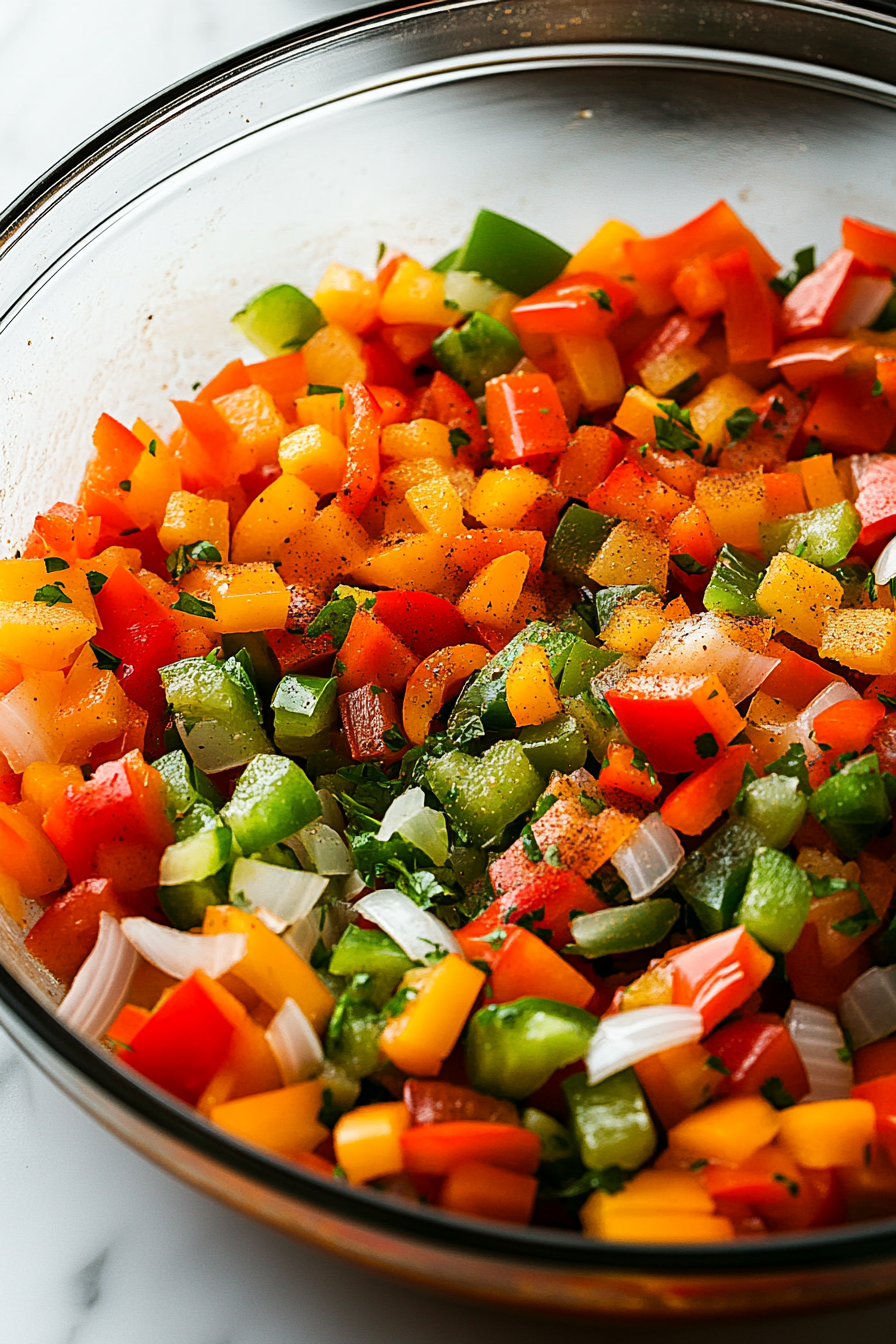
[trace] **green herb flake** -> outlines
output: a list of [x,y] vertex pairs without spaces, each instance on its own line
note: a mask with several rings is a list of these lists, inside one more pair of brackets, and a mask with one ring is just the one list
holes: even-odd
[[543,855],[537,839],[532,830],[531,825],[528,824],[523,827],[520,837],[523,850],[526,857],[531,861],[536,863],[541,862]]
[[695,746],[698,756],[702,759],[709,759],[717,755],[719,749],[718,744],[714,736],[711,732],[706,732],[698,736],[695,740]]
[[673,563],[684,572],[690,575],[698,575],[706,572],[708,567],[698,561],[688,553],[675,554],[670,557]]
[[884,389],[880,378],[876,378],[871,390],[871,396],[876,397],[882,395]]
[[596,290],[591,292],[591,296],[602,311],[613,312],[612,301],[606,291],[602,287]]
[[127,493],[131,491],[132,485],[131,480],[123,480],[119,482],[119,488],[123,491]]
[[156,457],[157,447],[157,442],[154,438],[149,444],[147,450],[152,457]]
[[36,590],[33,600],[52,607],[58,604],[72,604],[72,599],[64,593],[62,583],[44,585]]
[[204,599],[198,598],[192,594],[181,591],[176,602],[170,605],[170,609],[197,617],[214,620],[216,616],[216,610],[212,603]]
[[758,414],[747,406],[743,406],[738,409],[725,421],[731,443],[739,442],[744,439],[758,419]]
[[825,451],[824,447],[820,440],[815,436],[810,436],[803,455],[804,458],[809,458],[814,456],[823,455]]
[[460,428],[453,428],[449,430],[448,438],[452,452],[456,457],[460,448],[468,446],[472,442],[471,437],[467,432]]
[[800,1192],[800,1188],[799,1184],[781,1172],[775,1172],[772,1176],[773,1180],[783,1185],[787,1188],[789,1195],[793,1198],[797,1198]]
[[705,1062],[705,1066],[725,1076],[730,1076],[731,1071],[718,1056],[713,1055],[709,1055]]
[[399,751],[408,745],[407,740],[403,733],[397,726],[392,725],[383,733],[383,743],[392,751]]
[[99,571],[87,571],[86,576],[88,584],[91,594],[95,596],[101,591],[108,579],[107,575]]
[[116,671],[121,665],[122,660],[111,653],[90,641],[89,646],[95,657],[95,665],[99,670],[110,671]]
[[759,1089],[762,1096],[777,1110],[787,1109],[795,1105],[795,1100],[784,1086],[780,1078],[775,1075],[765,1080]]
[[59,572],[70,568],[69,563],[60,557],[53,556],[49,556],[45,558],[44,562],[47,573]]

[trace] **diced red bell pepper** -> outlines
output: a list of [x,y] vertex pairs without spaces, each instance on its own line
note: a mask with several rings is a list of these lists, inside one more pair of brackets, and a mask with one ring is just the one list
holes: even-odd
[[[369,684],[340,695],[338,701],[341,718],[350,754],[355,761],[377,760],[387,764],[398,759],[405,747],[396,745],[400,737],[404,741],[401,725],[401,715],[393,694],[385,688]],[[395,732],[395,742],[388,741],[386,736]]]
[[11,773],[0,776],[0,803],[13,805],[21,801],[21,791],[20,776]]
[[513,322],[522,333],[578,336],[605,337],[634,310],[635,300],[632,290],[616,279],[598,272],[582,272],[572,275],[564,275],[517,303],[512,311]]
[[844,217],[842,221],[842,236],[844,248],[851,250],[860,260],[870,265],[885,268],[891,272],[896,271],[896,231],[853,217]]
[[823,963],[816,924],[807,921],[794,948],[786,955],[786,971],[795,998],[835,1010],[840,997],[859,975],[869,967],[871,959],[867,945],[863,944],[838,964],[829,966]]
[[896,532],[896,459],[889,456],[882,457],[872,462],[863,474],[859,491],[855,501],[855,506],[862,522],[862,530],[859,537],[859,545],[870,546],[884,540]]
[[382,427],[393,424],[407,421],[410,408],[410,398],[404,392],[394,385],[379,383],[372,383],[367,386],[381,412],[382,418],[381,423]]
[[405,1171],[443,1177],[461,1162],[480,1161],[525,1174],[533,1174],[539,1165],[541,1153],[540,1139],[535,1133],[516,1125],[477,1121],[450,1121],[443,1124],[414,1126],[402,1132],[400,1138]]
[[855,326],[864,326],[875,320],[892,292],[892,284],[888,270],[862,261],[847,247],[836,250],[812,272],[804,277],[784,299],[781,309],[782,330],[785,340],[795,340],[802,337],[840,335]]
[[159,668],[177,659],[177,627],[169,613],[136,577],[122,566],[117,566],[95,598],[102,625],[93,642],[122,661],[116,675],[128,697],[158,718],[165,711],[165,699],[158,673]]
[[420,660],[386,625],[365,609],[357,609],[347,635],[338,655],[341,667],[338,671],[340,693],[344,693],[372,683],[393,691],[401,690]]
[[265,633],[272,651],[279,664],[282,675],[309,671],[324,660],[331,657],[335,651],[331,635],[326,633],[313,637],[294,634],[289,631],[266,631]]
[[779,659],[778,666],[771,671],[761,686],[761,690],[771,697],[785,701],[799,710],[804,708],[823,690],[834,681],[843,680],[814,661],[801,656],[779,641],[771,640],[766,649],[767,657]]
[[661,357],[698,344],[708,330],[708,321],[691,317],[686,313],[676,312],[671,315],[653,332],[635,347],[627,358],[626,367],[639,379],[642,370]]
[[671,293],[688,315],[696,319],[706,319],[721,311],[725,300],[725,289],[713,270],[711,257],[702,253],[682,265],[671,283]]
[[466,391],[442,371],[438,369],[427,387],[419,390],[412,403],[411,418],[426,418],[438,421],[451,429],[463,430],[471,442],[458,448],[458,459],[478,467],[487,444],[486,431],[481,424],[477,407]]
[[781,347],[769,362],[769,368],[778,369],[794,392],[800,392],[818,380],[845,372],[853,351],[858,348],[858,343],[844,338],[830,337],[811,337],[789,343]]
[[755,767],[757,761],[754,749],[750,744],[734,744],[722,752],[705,768],[690,775],[667,796],[660,809],[662,817],[666,824],[683,834],[699,836],[732,805],[741,787],[745,767],[749,762]]
[[770,1145],[760,1149],[747,1161],[733,1168],[712,1163],[700,1171],[700,1177],[705,1189],[716,1200],[737,1200],[749,1205],[754,1212],[762,1214],[769,1208],[777,1208],[798,1197],[802,1173],[783,1148]]
[[885,1149],[892,1162],[896,1163],[896,1073],[881,1076],[854,1086],[851,1092],[852,1097],[870,1101],[875,1108],[878,1140]]
[[279,411],[288,422],[295,419],[295,401],[307,385],[307,374],[303,353],[297,351],[248,365],[246,371],[250,384],[261,386],[271,394]]
[[570,437],[565,415],[553,380],[546,374],[532,373],[497,377],[486,383],[486,410],[488,426],[492,436],[495,462],[516,463],[547,454],[557,454],[565,449]]
[[373,615],[407,646],[421,660],[443,648],[453,645],[480,641],[454,605],[443,598],[432,594],[416,591],[389,590],[376,593]]
[[526,877],[522,883],[514,883],[503,856],[492,864],[489,871],[492,882],[499,895],[487,908],[461,930],[458,936],[475,939],[490,933],[506,924],[514,923],[524,916],[532,916],[532,928],[550,930],[552,946],[560,949],[572,941],[569,926],[571,913],[590,913],[608,907],[596,895],[593,887],[577,874],[541,863],[535,877]]
[[344,480],[336,497],[341,507],[354,518],[359,517],[376,490],[380,468],[380,432],[382,413],[378,404],[363,383],[346,383],[344,390],[346,409],[348,414],[347,461]]
[[845,1206],[841,1185],[836,1168],[822,1169],[799,1168],[799,1179],[796,1194],[774,1206],[768,1205],[762,1210],[762,1217],[767,1227],[774,1231],[794,1231],[835,1225],[844,1220]]
[[615,467],[605,481],[587,497],[588,507],[609,516],[637,521],[652,529],[664,531],[673,518],[691,506],[691,501],[631,460],[625,460]]
[[705,1029],[709,1031],[737,1008],[741,1007],[767,977],[774,964],[773,957],[763,949],[741,925],[667,953],[666,962],[672,966],[673,982],[673,1003],[696,1007],[703,1015]]
[[818,714],[813,721],[814,740],[819,744],[825,744],[835,757],[847,751],[863,752],[868,746],[875,730],[885,715],[885,707],[878,701],[861,699],[841,701]]
[[479,1093],[471,1088],[439,1079],[424,1079],[408,1078],[404,1082],[403,1099],[410,1113],[412,1125],[431,1125],[460,1120],[494,1123],[518,1124],[517,1110],[513,1103]]
[[652,770],[634,764],[634,748],[627,744],[612,741],[607,748],[606,762],[600,771],[599,782],[601,793],[605,800],[619,806],[625,811],[625,803],[616,803],[610,795],[620,792],[641,802],[652,803],[663,789]]
[[756,271],[747,247],[742,246],[716,259],[713,263],[714,272],[725,288],[725,298],[723,309],[728,356],[731,364],[745,364],[769,359],[774,354],[775,344],[777,300],[761,275]]
[[102,521],[99,517],[90,517],[81,505],[58,502],[44,513],[36,516],[34,526],[23,551],[23,558],[43,558],[48,554],[85,558],[93,556]]
[[227,1056],[235,1030],[246,1015],[242,1004],[202,971],[197,971],[174,988],[170,995],[152,1014],[131,1042],[131,1048],[123,1057],[126,1063],[140,1074],[188,1104],[195,1104]]
[[431,347],[433,340],[441,333],[441,327],[425,324],[398,324],[396,325],[383,325],[378,332],[378,337],[388,349],[394,353],[403,366],[416,370],[422,365],[432,365]]
[[203,403],[212,403],[217,397],[221,397],[250,386],[252,380],[244,363],[241,359],[236,359],[227,364],[206,384],[196,394],[194,400]]
[[777,1079],[794,1101],[798,1101],[809,1092],[809,1082],[800,1057],[781,1018],[774,1014],[758,1013],[720,1027],[703,1044],[729,1070],[720,1087],[720,1095],[742,1095],[759,1092],[770,1079]]
[[97,422],[93,436],[96,455],[89,463],[79,490],[78,503],[88,515],[101,517],[106,529],[116,534],[132,526],[133,522],[128,506],[127,492],[122,489],[122,481],[127,482],[143,451],[143,445],[135,435],[112,417],[104,413]]
[[215,406],[209,402],[194,402],[174,400],[173,404],[180,415],[185,433],[178,437],[178,454],[181,460],[185,488],[193,491],[206,487],[222,487],[234,484],[256,464],[253,449],[240,444],[234,431]]
[[[490,984],[493,1002],[502,1003],[525,997],[544,998],[584,1008],[590,1003],[594,995],[594,986],[536,934],[518,924],[508,928],[503,944],[495,948],[489,943],[481,943],[474,956],[491,964]],[[469,958],[474,940],[466,939],[462,945]]]
[[742,720],[717,676],[654,675],[634,672],[607,692],[607,700],[630,742],[644,752],[656,771],[671,774],[698,770],[723,750],[742,728]]
[[679,228],[665,235],[626,241],[624,245],[628,268],[639,282],[669,287],[684,264],[703,254],[716,257],[745,245],[759,274],[766,281],[778,273],[779,266],[748,228],[742,222],[723,199]]
[[397,389],[403,394],[413,394],[415,386],[414,379],[408,367],[398,356],[394,348],[386,343],[378,335],[363,344],[362,353],[366,363],[366,373],[370,388],[379,404],[379,399],[373,391],[374,385],[387,386]]
[[856,1050],[853,1058],[854,1076],[856,1084],[872,1081],[877,1078],[892,1074],[896,1075],[896,1036],[891,1036]]
[[[701,591],[708,582],[720,545],[714,534],[708,517],[703,509],[696,505],[692,505],[675,517],[669,525],[667,536],[670,552],[671,572],[680,586],[693,591]],[[674,558],[688,556],[703,568],[695,573],[682,569]]]
[[[89,877],[112,875],[103,867],[128,858],[133,880],[125,889],[134,890],[153,885],[156,880],[158,859],[165,847],[175,839],[165,808],[165,788],[161,777],[135,750],[120,760],[100,766],[89,781],[77,787],[69,786],[44,816],[44,830],[63,857],[73,881],[78,883]],[[138,880],[145,869],[154,869],[148,880]]]
[[92,950],[98,936],[101,913],[105,912],[119,920],[135,913],[133,909],[117,895],[111,883],[106,878],[88,878],[56,898],[46,909],[25,938],[25,945],[29,952],[45,965],[56,978],[68,984]]
[[819,438],[826,449],[836,454],[877,453],[885,448],[896,426],[896,398],[891,402],[886,395],[873,395],[874,379],[872,375],[856,377],[839,375],[823,379],[804,423],[805,434]]
[[139,1030],[145,1025],[150,1015],[149,1009],[126,1002],[105,1034],[108,1039],[115,1043],[115,1053],[119,1055],[124,1054]]
[[437,1198],[438,1207],[455,1213],[514,1224],[525,1225],[531,1221],[538,1185],[536,1178],[490,1163],[468,1160],[453,1167],[440,1187]]

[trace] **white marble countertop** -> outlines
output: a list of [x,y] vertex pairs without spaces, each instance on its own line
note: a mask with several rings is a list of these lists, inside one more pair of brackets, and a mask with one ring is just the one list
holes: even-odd
[[[341,1344],[362,1339],[366,1344],[533,1343],[560,1337],[572,1344],[598,1337],[600,1325],[563,1325],[427,1296],[403,1285],[380,1280],[255,1224],[181,1185],[115,1140],[53,1087],[0,1032],[0,1344]],[[151,93],[225,53],[317,16],[351,6],[331,0],[112,0],[0,0],[0,204],[10,200],[48,166],[94,130]],[[645,1344],[661,1332],[669,1344],[708,1344],[724,1330],[726,1344],[746,1344],[761,1335],[768,1344],[838,1344],[845,1332],[873,1343],[896,1339],[896,1304],[783,1322],[744,1322],[721,1326],[627,1328],[627,1344]]]

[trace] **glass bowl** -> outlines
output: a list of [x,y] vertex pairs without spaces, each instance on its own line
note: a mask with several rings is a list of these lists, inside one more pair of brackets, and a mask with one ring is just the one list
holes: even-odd
[[[40,507],[74,496],[101,410],[129,422],[140,412],[164,430],[174,423],[167,402],[244,350],[228,319],[247,297],[276,280],[311,285],[329,259],[369,269],[380,238],[430,260],[457,242],[480,204],[510,214],[575,248],[610,214],[654,233],[673,227],[724,195],[782,260],[810,241],[830,251],[843,213],[893,222],[892,144],[896,129],[896,22],[881,12],[791,0],[599,0],[579,7],[562,0],[373,8],[287,34],[202,72],[136,109],[51,170],[0,219],[0,359],[6,386],[0,465],[0,542],[9,554]],[[0,1015],[16,1042],[73,1098],[116,1134],[192,1184],[275,1226],[367,1264],[444,1290],[550,1312],[682,1317],[841,1304],[896,1288],[896,1219],[698,1247],[604,1244],[561,1231],[513,1228],[451,1216],[329,1181],[234,1141],[66,1030],[55,1018],[53,985],[40,980],[9,923],[0,927]]]

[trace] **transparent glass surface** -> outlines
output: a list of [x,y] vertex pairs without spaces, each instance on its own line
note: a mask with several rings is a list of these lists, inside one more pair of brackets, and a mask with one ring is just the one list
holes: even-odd
[[[370,269],[380,239],[431,261],[457,242],[480,204],[521,219],[574,249],[610,214],[652,233],[673,227],[724,195],[783,262],[807,242],[833,249],[844,212],[893,223],[896,118],[896,24],[884,16],[839,6],[710,0],[509,4],[467,3],[368,12],[285,36],[200,75],[138,109],[49,173],[0,220],[0,367],[3,371],[3,414],[0,426],[0,550],[15,548],[39,507],[73,496],[91,447],[91,430],[101,410],[129,423],[138,413],[165,433],[175,421],[168,401],[248,349],[228,319],[256,290],[285,279],[311,289],[329,259]],[[836,1301],[886,1290],[895,1280],[896,1232],[893,1222],[702,1249],[598,1246],[566,1233],[492,1229],[333,1186],[240,1147],[75,1039],[56,1022],[7,928],[0,939],[0,1010],[17,1039],[66,1089],[112,1128],[179,1173],[257,1215],[373,1264],[481,1295],[593,1311],[674,1313]]]

